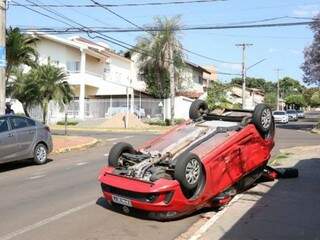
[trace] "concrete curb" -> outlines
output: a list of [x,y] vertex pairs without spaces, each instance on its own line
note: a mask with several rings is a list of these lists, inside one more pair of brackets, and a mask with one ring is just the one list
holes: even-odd
[[319,129],[315,129],[315,128],[311,130],[311,133],[318,134],[320,134],[320,130]]
[[86,149],[93,146],[99,142],[99,140],[97,139],[93,139],[93,140],[87,143],[75,145],[76,146],[67,147],[58,149],[52,152],[51,154],[56,154],[68,152],[75,150],[79,150]]
[[[160,129],[140,129],[136,128],[120,129],[114,128],[116,129],[110,128],[103,129],[99,128],[76,128],[70,127],[69,126],[68,131],[84,131],[103,132],[148,132],[161,133],[169,130],[170,128],[171,127]],[[65,129],[63,128],[62,128],[51,126],[50,129],[54,131],[60,130],[60,131]]]

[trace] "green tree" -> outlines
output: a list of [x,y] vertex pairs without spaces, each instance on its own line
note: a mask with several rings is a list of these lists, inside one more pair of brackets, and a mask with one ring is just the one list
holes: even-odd
[[[247,77],[246,80],[246,87],[251,88],[257,88],[263,90],[264,92],[268,92],[275,91],[276,89],[276,84],[270,81],[268,81],[262,78]],[[240,78],[236,77],[238,78],[234,78],[231,80],[231,84],[242,85],[242,78]]]
[[292,106],[293,104],[294,108],[300,108],[306,106],[306,102],[302,94],[290,94],[292,95],[288,95],[285,99],[286,106],[287,105]]
[[36,65],[37,59],[38,54],[34,47],[36,42],[38,39],[31,36],[25,35],[21,33],[19,28],[11,28],[11,27],[6,30],[6,57],[7,61],[6,74],[7,81],[16,67],[17,69],[21,65],[27,65],[33,67]]
[[[138,42],[135,50],[139,53],[139,64],[140,71],[145,79],[147,90],[153,96],[161,98],[167,98],[170,94],[172,103],[173,105],[175,92],[174,88],[170,89],[170,85],[174,87],[178,78],[179,80],[179,74],[184,64],[181,41],[180,43],[177,29],[180,29],[180,17],[175,17],[170,19],[165,17],[161,18],[157,17],[153,27],[156,29],[160,29],[163,31],[154,31],[147,35],[138,38]],[[174,110],[172,104],[171,109],[171,122],[173,125],[174,117]]]
[[30,71],[30,75],[36,82],[39,89],[39,94],[40,102],[43,112],[43,122],[46,123],[48,109],[48,105],[51,100],[53,100],[61,105],[67,104],[72,100],[73,96],[73,92],[66,80],[66,75],[64,71],[60,68],[56,67],[50,64],[45,65],[41,65],[35,68]]
[[277,107],[277,96],[275,91],[271,92],[267,92],[265,95],[265,101],[264,99],[265,104],[269,106],[272,110],[275,110]]
[[318,92],[315,92],[312,96],[310,100],[310,105],[313,107],[319,107],[320,105],[320,91],[316,91]]
[[226,95],[227,91],[230,87],[227,85],[222,84],[218,82],[212,82],[212,83],[208,89],[207,94],[207,101],[209,109],[226,108],[232,108],[232,103],[228,101]]
[[37,105],[40,101],[40,97],[39,86],[37,83],[30,74],[31,73],[23,73],[22,69],[16,68],[13,74],[15,76],[12,81],[8,82],[7,88],[7,92],[9,96],[18,100],[21,102],[25,115],[29,117],[29,115],[28,111],[30,107]]
[[279,81],[280,88],[280,92],[283,98],[284,98],[289,95],[294,94],[301,94],[305,88],[305,87],[301,85],[299,81],[291,78],[289,77],[285,77]]

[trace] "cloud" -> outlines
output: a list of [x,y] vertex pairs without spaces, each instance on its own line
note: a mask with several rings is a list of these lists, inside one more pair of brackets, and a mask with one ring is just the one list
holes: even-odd
[[313,17],[318,14],[320,10],[319,5],[302,5],[300,6],[294,10],[293,11],[293,15],[299,17]]

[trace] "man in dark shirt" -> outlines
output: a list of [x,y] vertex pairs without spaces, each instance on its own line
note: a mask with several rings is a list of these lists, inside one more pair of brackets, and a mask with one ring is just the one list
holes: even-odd
[[11,115],[15,114],[13,109],[11,108],[11,104],[12,103],[8,102],[6,104],[5,114],[7,115]]

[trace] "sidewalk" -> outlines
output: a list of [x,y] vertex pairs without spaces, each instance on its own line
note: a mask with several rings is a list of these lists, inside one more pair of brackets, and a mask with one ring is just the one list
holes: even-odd
[[318,146],[302,147],[298,147],[282,151],[284,153],[291,153],[287,157],[279,158],[277,164],[287,167],[293,166],[299,169],[299,177],[295,179],[281,179],[273,182],[261,183],[255,187],[244,193],[237,196],[222,212],[212,213],[211,218],[198,229],[197,231],[190,239],[200,239],[204,240],[227,239],[245,240],[252,239],[256,240],[273,239],[320,239],[320,173],[320,145]]
[[53,135],[53,152],[51,153],[60,153],[67,152],[69,151],[83,149],[94,145],[99,141],[96,139],[91,137],[73,136],[61,136]]

